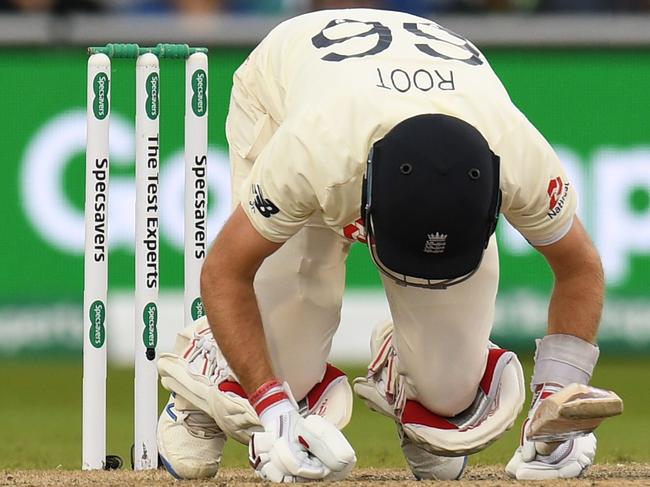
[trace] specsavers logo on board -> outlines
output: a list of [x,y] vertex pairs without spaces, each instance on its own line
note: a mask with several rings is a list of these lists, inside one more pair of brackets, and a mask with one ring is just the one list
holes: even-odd
[[[85,152],[86,114],[84,110],[73,110],[59,115],[47,121],[29,141],[21,167],[21,193],[22,205],[33,230],[48,244],[67,254],[82,255],[84,247],[84,210],[74,204],[63,183],[76,157]],[[132,123],[116,113],[111,116],[110,151],[110,162],[111,172],[108,193],[108,224],[111,249],[120,248],[132,249],[135,236],[134,221],[135,183],[132,175],[127,175],[134,164],[134,128]],[[161,239],[179,251],[183,251],[184,193],[184,150],[180,147],[174,153],[162,154],[159,191]],[[230,212],[230,176],[228,159],[225,151],[212,148],[207,155],[208,165],[206,176],[211,198],[207,221],[208,241],[212,240]]]
[[[584,159],[568,147],[555,147],[567,171],[572,189],[576,189],[579,199],[578,212],[591,235],[603,259],[608,287],[626,286],[632,275],[632,259],[636,256],[650,255],[650,147],[598,148],[591,152],[589,159]],[[74,159],[85,152],[86,110],[78,109],[62,113],[45,122],[29,141],[22,160],[20,178],[22,206],[29,222],[36,234],[50,246],[65,254],[82,255],[84,246],[84,209],[74,205],[62,181]],[[110,247],[132,250],[134,238],[134,207],[135,191],[133,177],[125,174],[134,164],[134,130],[132,122],[115,113],[111,120],[111,170],[108,209]],[[183,224],[184,160],[181,146],[177,151],[162,156],[160,180],[160,225],[161,239],[182,253],[183,246]],[[228,160],[225,152],[212,149],[208,155],[207,176],[212,198],[208,220],[209,243],[230,213],[230,192]],[[498,230],[503,258],[531,255],[535,252],[513,228],[502,223]],[[549,182],[549,205],[555,197],[557,208],[567,190],[567,181],[554,179],[555,183]]]
[[[650,172],[648,164],[650,160],[650,147],[615,149],[603,147],[595,150],[589,160],[585,160],[568,147],[554,147],[568,173],[568,179],[578,196],[578,215],[587,228],[601,255],[608,287],[624,287],[630,280],[633,272],[632,260],[635,256],[650,255]],[[501,239],[500,251],[515,256],[524,256],[536,252],[510,225],[500,225],[497,233]],[[570,184],[558,177],[549,181],[548,192],[550,211],[559,211]]]

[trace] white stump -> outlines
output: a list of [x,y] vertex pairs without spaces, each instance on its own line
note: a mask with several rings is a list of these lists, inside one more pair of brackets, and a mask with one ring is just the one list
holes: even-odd
[[96,53],[88,59],[87,86],[87,130],[85,200],[85,250],[84,257],[83,356],[82,470],[103,469],[106,457],[106,313],[108,265],[108,236],[107,231],[108,211],[109,155],[109,133],[111,62],[108,56]]
[[160,79],[158,58],[154,54],[148,53],[138,57],[136,68],[136,160],[135,267],[135,419],[134,470],[157,469],[156,427],[158,414],[156,354],[158,310],[159,268],[159,217],[158,213],[159,153],[159,89]]
[[184,244],[184,326],[189,326],[195,320],[205,314],[200,294],[200,273],[209,243],[207,239],[207,212],[208,196],[207,173],[208,129],[208,56],[203,53],[194,53],[186,60],[185,97],[185,161]]

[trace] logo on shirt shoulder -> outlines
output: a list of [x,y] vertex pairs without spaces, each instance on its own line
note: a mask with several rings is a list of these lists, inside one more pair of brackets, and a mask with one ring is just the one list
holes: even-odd
[[253,201],[249,202],[252,210],[257,209],[263,217],[268,218],[275,214],[279,212],[278,207],[270,200],[264,197],[261,187],[257,184],[253,184],[251,188],[252,193],[254,197]]
[[549,197],[549,211],[547,214],[550,219],[552,219],[558,216],[565,204],[570,184],[569,182],[563,182],[559,176],[550,180],[547,190],[547,193]]

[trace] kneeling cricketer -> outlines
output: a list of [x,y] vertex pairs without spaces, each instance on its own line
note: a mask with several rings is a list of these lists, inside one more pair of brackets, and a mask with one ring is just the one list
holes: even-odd
[[556,279],[548,310],[548,335],[538,340],[531,386],[533,398],[518,446],[505,471],[516,479],[576,478],[592,464],[596,451],[595,427],[605,418],[622,412],[622,402],[614,393],[588,386],[599,352],[595,342],[603,300],[603,275],[600,259],[575,213],[578,196],[553,149],[511,101],[483,54],[470,41],[427,19],[403,13],[365,9],[316,11],[287,21],[273,29],[236,72],[226,128],[232,165],[233,211],[206,258],[200,281],[207,315],[179,334],[174,353],[162,355],[158,365],[163,385],[173,393],[159,420],[158,442],[165,468],[178,479],[215,476],[227,436],[248,445],[251,466],[262,480],[281,482],[344,479],[354,467],[357,455],[341,431],[351,417],[352,389],[346,375],[327,361],[338,324],[345,281],[345,261],[353,241],[365,243],[381,277],[392,316],[377,325],[370,339],[371,359],[366,376],[354,380],[353,390],[369,407],[394,421],[403,453],[416,479],[459,479],[470,455],[487,447],[512,426],[523,405],[526,391],[517,355],[490,342],[499,272],[495,227],[500,213],[547,259]]

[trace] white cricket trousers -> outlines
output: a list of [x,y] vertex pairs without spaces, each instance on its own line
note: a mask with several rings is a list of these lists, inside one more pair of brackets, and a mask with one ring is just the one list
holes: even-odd
[[[416,400],[435,413],[450,417],[467,408],[475,397],[485,366],[489,336],[493,324],[498,278],[498,257],[496,239],[492,237],[478,272],[468,280],[445,290],[428,290],[402,286],[383,276],[383,282],[394,325],[394,343],[398,358],[398,370],[405,382],[407,398]],[[334,334],[338,328],[345,281],[345,263],[351,243],[324,224],[318,215],[314,215],[310,222],[264,262],[256,275],[255,288],[269,351],[274,371],[279,378],[288,382],[296,399],[300,400],[323,377]],[[271,137],[278,126],[235,78],[226,128],[230,149],[233,205],[239,204],[241,185],[251,169],[257,156]]]

